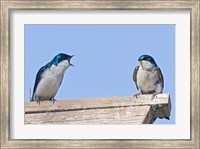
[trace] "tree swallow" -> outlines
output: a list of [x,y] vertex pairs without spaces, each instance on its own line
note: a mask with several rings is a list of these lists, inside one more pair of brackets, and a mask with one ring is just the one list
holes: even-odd
[[[153,58],[151,56],[147,55],[143,55],[139,57],[138,60],[140,62],[140,66],[136,66],[134,70],[133,77],[133,79],[136,85],[136,87],[140,92],[140,93],[135,95],[136,97],[140,94],[153,94],[152,97],[152,99],[158,94],[163,92],[164,84],[164,79],[162,73],[160,69]],[[169,120],[169,117],[165,117],[165,118]]]
[[46,66],[41,67],[37,73],[34,87],[31,101],[37,101],[40,105],[40,101],[47,100],[55,100],[54,98],[62,82],[63,78],[65,72],[69,66],[73,66],[74,65],[70,63],[70,61],[73,56],[72,54],[72,56],[62,53],[61,53],[52,58],[54,59],[45,65]]

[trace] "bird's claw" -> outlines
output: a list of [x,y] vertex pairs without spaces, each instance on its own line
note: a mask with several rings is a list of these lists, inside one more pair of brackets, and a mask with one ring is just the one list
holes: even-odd
[[40,106],[40,102],[42,101],[38,100],[37,101],[37,102]]
[[53,98],[53,105],[56,101],[55,98],[54,100]]
[[137,100],[138,98],[141,94],[142,93],[138,93],[132,96],[135,97]]
[[51,102],[53,102],[53,105],[55,103],[56,99],[50,99]]
[[152,97],[151,95],[151,100],[154,100],[152,99],[157,98],[157,93],[153,93]]

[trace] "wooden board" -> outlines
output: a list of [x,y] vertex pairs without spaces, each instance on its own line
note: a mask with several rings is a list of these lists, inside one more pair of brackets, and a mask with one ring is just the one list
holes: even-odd
[[[44,101],[39,104],[35,102],[30,102],[25,104],[25,124],[37,123],[42,124],[40,123],[73,124],[135,124],[152,123],[153,117],[165,117],[170,115],[171,107],[170,99],[169,94],[159,94],[156,98],[152,100],[151,97],[153,95],[141,95],[137,98],[131,96],[119,97],[97,98],[88,99],[68,100],[59,100],[54,103],[50,101]],[[128,112],[130,116],[126,116]]]
[[101,124],[134,124],[149,123],[151,119],[150,117],[146,118],[149,112],[150,108],[150,106],[140,106],[136,107],[125,107],[117,108],[97,109],[83,110],[56,112],[35,113],[31,114],[26,114],[25,117],[25,123],[28,124],[36,124],[34,123],[41,124],[94,124],[92,125]]

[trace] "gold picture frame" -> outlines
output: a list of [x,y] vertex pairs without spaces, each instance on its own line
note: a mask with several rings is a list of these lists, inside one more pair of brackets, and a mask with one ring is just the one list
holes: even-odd
[[[160,1],[162,0],[156,1],[152,0],[144,1],[130,1],[132,0],[125,1],[121,0],[115,1],[114,0],[110,1],[103,0],[99,1],[78,1],[74,0],[70,1],[23,1],[18,0],[12,1],[3,0],[1,3],[1,62],[1,108],[1,118],[0,116],[1,124],[1,148],[148,148],[200,148],[200,140],[199,136],[200,132],[200,117],[199,112],[200,106],[199,102],[200,98],[200,88],[199,84],[200,80],[200,61],[199,26],[200,21],[199,8],[200,8],[198,0],[192,1],[188,0],[178,1]],[[29,10],[33,9],[44,10],[55,10],[70,9],[77,10],[84,9],[97,10],[122,9],[153,10],[190,10],[191,22],[191,30],[190,34],[191,38],[190,50],[191,56],[190,65],[191,63],[190,72],[190,78],[191,90],[190,94],[191,102],[190,108],[191,106],[190,114],[191,118],[190,129],[190,139],[186,140],[163,140],[159,139],[153,140],[146,140],[142,139],[136,140],[77,140],[38,140],[40,139],[32,140],[20,140],[10,139],[9,135],[10,133],[10,86],[13,82],[10,82],[10,39],[10,12],[17,9],[18,10]]]

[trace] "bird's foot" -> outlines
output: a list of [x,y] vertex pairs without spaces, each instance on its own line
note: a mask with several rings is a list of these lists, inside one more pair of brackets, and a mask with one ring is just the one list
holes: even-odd
[[53,104],[54,104],[56,100],[54,98],[53,100]]
[[142,93],[138,93],[132,96],[135,97],[137,99],[141,94]]
[[40,105],[41,100],[39,99],[38,98],[37,103]]
[[153,93],[152,97],[151,95],[151,100],[154,100],[152,99],[157,98],[157,93]]
[[51,102],[53,102],[53,105],[55,103],[56,99],[50,99]]

